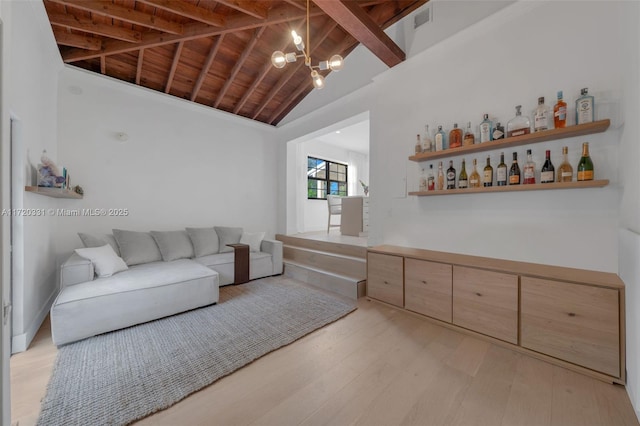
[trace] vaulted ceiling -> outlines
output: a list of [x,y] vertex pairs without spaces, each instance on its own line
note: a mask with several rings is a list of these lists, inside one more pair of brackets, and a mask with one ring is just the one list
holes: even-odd
[[[245,117],[275,125],[313,89],[311,78],[301,59],[279,70],[271,65],[271,55],[276,50],[287,52],[295,51],[291,36],[291,29],[306,35],[306,0],[271,1],[213,0],[43,0],[64,62],[78,67]],[[390,1],[374,0],[313,0],[309,5],[310,51],[314,64],[337,53],[345,57],[361,42],[390,67],[404,60],[404,52],[381,31],[429,1],[425,0]],[[320,71],[325,76],[330,71]],[[350,65],[347,57],[345,67]]]

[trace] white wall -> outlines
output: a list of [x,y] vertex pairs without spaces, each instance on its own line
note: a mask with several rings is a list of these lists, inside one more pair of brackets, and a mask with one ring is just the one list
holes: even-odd
[[[59,156],[71,174],[72,184],[81,184],[85,193],[83,200],[64,200],[64,207],[70,209],[128,209],[130,215],[121,217],[60,217],[57,235],[61,259],[81,244],[76,232],[109,233],[114,228],[144,231],[182,229],[188,226],[240,226],[249,231],[266,231],[271,238],[275,233],[278,211],[276,173],[280,163],[274,139],[275,128],[104,77],[99,77],[72,67],[63,70],[59,91],[60,113],[59,138]],[[129,137],[125,143],[117,139],[117,132],[125,132]],[[74,86],[83,90],[81,95],[74,94],[68,89]]]

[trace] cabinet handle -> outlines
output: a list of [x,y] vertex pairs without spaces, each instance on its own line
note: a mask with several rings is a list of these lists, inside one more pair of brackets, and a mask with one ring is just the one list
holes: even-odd
[[569,315],[567,316],[574,317],[577,315],[575,313],[571,312],[567,314]]
[[478,292],[476,292],[476,295],[480,297],[482,296],[482,294]]

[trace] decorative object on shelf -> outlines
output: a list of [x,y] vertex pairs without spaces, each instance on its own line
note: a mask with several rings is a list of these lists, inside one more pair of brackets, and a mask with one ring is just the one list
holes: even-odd
[[527,117],[522,115],[521,111],[522,105],[515,106],[516,112],[515,117],[510,120],[507,124],[507,136],[510,137],[522,136],[523,135],[530,134],[531,130],[530,119]]
[[[322,89],[324,86],[324,77],[318,71],[330,70],[335,71],[339,71],[343,68],[344,60],[341,55],[335,54],[328,60],[320,61],[318,65],[312,65],[311,52],[306,50],[302,37],[297,34],[295,30],[291,30],[291,34],[293,38],[293,42],[300,54],[293,52],[284,54],[282,51],[276,51],[272,54],[271,59],[272,64],[277,68],[283,68],[287,63],[296,62],[298,58],[304,58],[304,63],[311,71],[311,76],[313,84],[316,89]],[[310,49],[310,35],[309,0],[307,0],[306,9],[306,28],[307,48]]]
[[82,195],[84,194],[84,190],[83,189],[80,185],[76,185],[73,189],[74,192],[80,195]]
[[369,188],[369,186],[365,184],[362,180],[359,180],[359,182],[361,185],[363,189],[365,197],[366,196],[368,196]]
[[40,187],[51,187],[58,188],[62,186],[66,179],[62,174],[57,166],[47,155],[46,150],[43,150],[41,157],[41,163],[37,165],[38,175],[38,181],[37,185]]

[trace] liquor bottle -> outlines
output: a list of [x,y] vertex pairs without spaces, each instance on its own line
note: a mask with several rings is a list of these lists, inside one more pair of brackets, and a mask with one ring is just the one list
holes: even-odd
[[463,134],[462,130],[458,128],[458,127],[457,123],[454,123],[454,128],[450,131],[449,135],[449,139],[448,148],[457,148],[462,146]]
[[589,146],[588,142],[583,142],[582,154],[577,169],[577,181],[586,181],[594,179],[594,168],[593,163],[589,155]]
[[543,131],[548,129],[549,113],[549,109],[544,103],[544,97],[538,97],[538,105],[534,112],[534,132]]
[[421,141],[420,135],[418,133],[417,137],[417,141],[415,145],[415,152],[416,154],[420,154],[423,151]]
[[554,128],[565,128],[566,124],[566,120],[567,106],[566,102],[563,101],[563,92],[558,90],[557,95],[557,102],[554,107]]
[[497,186],[506,186],[507,184],[507,166],[504,161],[504,154],[505,153],[501,152],[500,157],[500,162],[496,170],[496,180]]
[[450,160],[450,165],[447,171],[446,177],[447,181],[447,189],[455,189],[456,187],[456,171],[454,167],[453,166],[453,162],[454,161]]
[[465,134],[464,133],[463,145],[465,146],[469,146],[474,144],[475,142],[475,136],[473,131],[471,127],[471,122],[468,122],[468,123]]
[[445,178],[443,170],[443,164],[441,160],[439,163],[437,179],[437,189],[439,190],[443,190],[444,186]]
[[425,170],[423,168],[422,170],[419,181],[419,191],[422,192],[427,191],[427,178],[425,174]]
[[563,161],[559,167],[557,178],[557,182],[571,182],[573,177],[573,169],[571,165],[568,160],[568,147],[564,146],[562,150],[563,156]]
[[[483,186],[486,187],[491,187],[493,182],[493,168],[490,163],[490,156],[487,156],[486,166],[484,167],[483,174]],[[505,168],[506,170],[506,165]]]
[[435,135],[435,143],[436,151],[441,151],[446,149],[446,142],[445,133],[443,130],[441,124],[440,126],[439,124],[437,133]]
[[477,170],[477,161],[474,157],[473,162],[473,171],[470,176],[469,181],[469,187],[472,188],[478,188],[482,185],[481,184],[480,176]]
[[513,185],[520,184],[520,169],[517,160],[517,152],[513,152],[513,162],[509,171],[509,185]]
[[507,137],[514,137],[524,135],[530,133],[530,121],[528,117],[522,115],[521,110],[521,104],[516,107],[516,116],[510,120],[507,124]]
[[480,124],[480,143],[487,142],[493,140],[492,137],[493,123],[489,118],[488,114],[484,114],[483,120]]
[[466,171],[466,166],[465,161],[466,160],[462,159],[462,163],[461,170],[458,180],[458,188],[460,189],[467,188],[468,186],[468,179]]
[[546,158],[541,171],[541,177],[540,179],[541,183],[553,183],[555,180],[555,169],[551,161],[550,156],[550,150],[546,150],[546,155],[545,153]]
[[500,122],[497,122],[497,123],[492,133],[492,140],[496,140],[503,139],[505,135],[504,127],[502,126]]
[[527,151],[527,161],[523,167],[524,177],[523,184],[536,184],[535,175],[535,163],[532,158],[532,153],[529,148]]
[[425,132],[422,143],[422,152],[431,152],[433,149],[433,142],[431,138],[430,139],[429,126],[425,124]]
[[427,180],[427,190],[429,191],[433,191],[435,188],[435,179],[433,171],[433,166],[434,165],[430,164],[430,168]]
[[588,89],[584,87],[581,91],[581,96],[576,101],[576,124],[582,124],[589,123],[594,121],[594,97],[588,94]]

